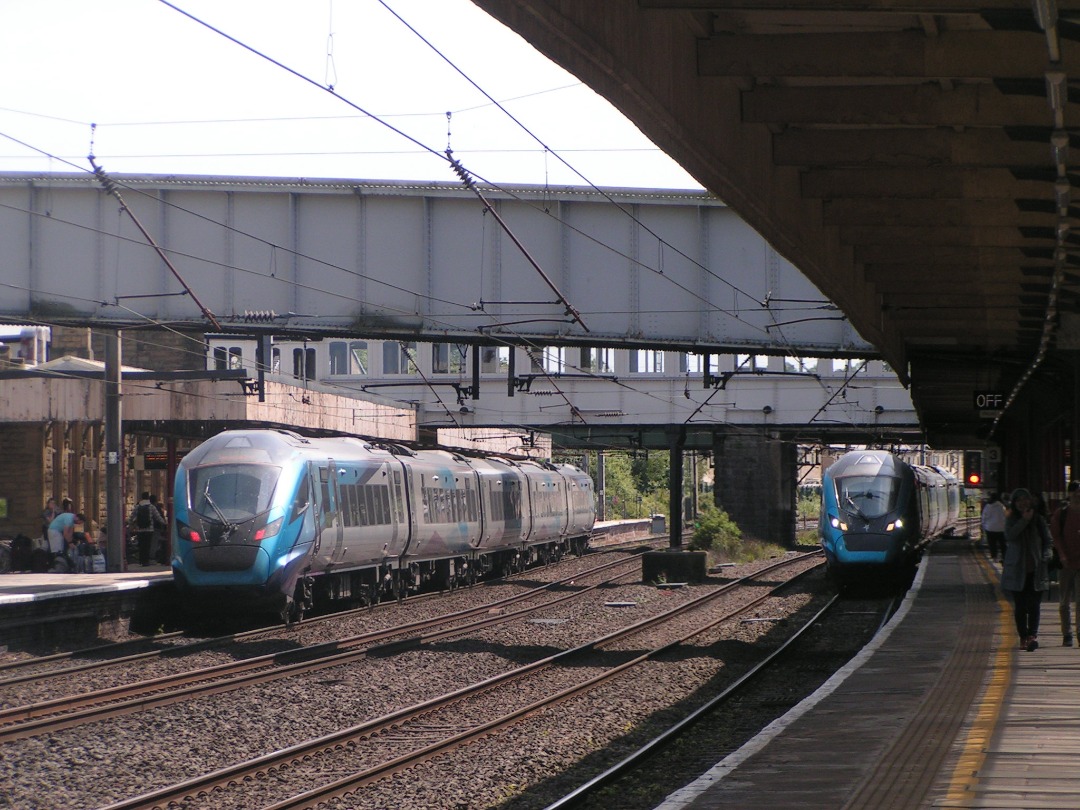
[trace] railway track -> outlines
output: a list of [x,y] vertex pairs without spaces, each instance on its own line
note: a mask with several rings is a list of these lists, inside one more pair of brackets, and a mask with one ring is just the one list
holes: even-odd
[[[627,756],[546,805],[545,810],[567,810],[571,808],[607,808],[615,797],[642,796],[641,806],[653,808],[666,794],[722,758],[724,751],[695,737],[696,728],[723,712],[728,725],[736,725],[732,717],[756,705],[763,706],[762,711],[779,717],[785,707],[794,706],[846,660],[848,653],[839,649],[829,662],[816,662],[809,665],[818,670],[818,678],[807,678],[805,690],[792,693],[789,687],[790,678],[776,670],[793,666],[796,659],[805,667],[805,660],[815,658],[812,641],[807,640],[808,631],[837,614],[849,612],[838,596],[833,596],[821,609],[807,618],[788,638],[720,692],[681,716],[672,724],[653,734]],[[881,611],[873,633],[881,629],[896,611],[900,600],[894,597]],[[699,758],[685,754],[691,750],[708,750],[708,758],[699,765],[690,764]],[[668,754],[668,749],[681,745],[683,751]],[[672,780],[672,773],[680,774],[682,779]],[[863,611],[863,605],[858,604],[854,610]],[[655,794],[651,799],[646,797],[650,791]],[[738,700],[742,707],[732,706]],[[734,744],[727,753],[735,751]],[[861,646],[861,640],[852,650]]]
[[[182,630],[27,658],[0,662],[0,690],[30,681],[42,682],[52,678],[80,677],[92,671],[115,666],[126,667],[139,661],[179,656],[224,645],[280,635],[290,629],[278,624],[206,638],[195,638],[187,631]],[[656,547],[666,542],[667,536],[651,536],[605,541],[600,534],[583,558],[641,547]],[[385,602],[372,606],[366,606],[307,617],[302,625],[305,630],[321,624],[370,615],[375,610],[395,608],[398,602]],[[535,577],[538,570],[556,568],[558,562],[542,568],[534,568],[502,578],[489,580],[468,587],[472,589],[489,588],[512,583],[518,579]],[[408,605],[414,605],[445,597],[447,592],[432,592],[409,596]],[[132,654],[127,650],[140,650]]]
[[[820,563],[819,553],[791,557],[716,588],[619,630],[498,675],[330,734],[108,806],[110,810],[159,807],[190,801],[201,807],[269,806],[278,809],[315,806],[334,797],[346,796],[368,784],[440,757],[583,694],[677,650],[690,639],[707,633],[762,604]],[[317,770],[319,787],[303,790],[285,799],[250,795],[253,788],[262,787],[278,793],[292,783],[310,785]],[[239,803],[229,786],[242,785],[245,795]],[[786,575],[784,582],[769,581]],[[703,619],[701,611],[713,611]]]
[[[455,612],[335,639],[327,642],[120,685],[78,694],[64,694],[44,701],[0,709],[0,743],[184,701],[249,687],[256,684],[345,664],[371,653],[425,643],[519,619],[569,600],[578,599],[593,590],[640,574],[640,554],[634,554],[572,574],[520,593]],[[159,650],[102,662],[94,662],[41,675],[23,675],[0,682],[0,686],[48,677],[69,679],[104,666],[128,667],[133,663],[169,653]],[[262,630],[226,637],[227,641],[267,632]],[[510,607],[533,600],[535,604],[507,612]],[[567,593],[551,594],[560,588],[574,588]],[[226,642],[215,638],[207,644],[219,645]],[[195,644],[180,649],[190,651]],[[595,577],[593,584],[582,584]]]

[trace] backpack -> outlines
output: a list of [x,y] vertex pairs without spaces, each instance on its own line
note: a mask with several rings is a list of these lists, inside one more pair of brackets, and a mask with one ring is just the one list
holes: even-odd
[[137,505],[134,522],[136,529],[141,531],[145,530],[149,530],[153,528],[153,523],[151,511],[152,505],[148,503]]

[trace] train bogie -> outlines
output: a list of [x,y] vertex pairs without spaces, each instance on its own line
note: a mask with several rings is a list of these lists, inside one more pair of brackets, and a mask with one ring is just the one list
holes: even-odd
[[438,450],[413,450],[354,439],[307,439],[285,430],[228,431],[208,440],[186,456],[176,474],[173,574],[179,588],[194,601],[199,598],[216,609],[222,598],[297,615],[312,604],[369,603],[429,588],[449,588],[471,583],[486,573],[509,573],[557,558],[568,549],[583,551],[595,517],[591,480],[577,468],[494,457],[476,457]]

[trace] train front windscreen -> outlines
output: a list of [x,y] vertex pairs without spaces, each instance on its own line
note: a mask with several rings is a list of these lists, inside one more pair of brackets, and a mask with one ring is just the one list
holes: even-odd
[[248,464],[224,464],[196,468],[189,471],[189,502],[191,510],[205,517],[228,523],[242,522],[268,510],[281,469],[275,466]]
[[893,511],[898,501],[901,479],[884,476],[852,476],[838,478],[836,482],[838,504],[847,511],[852,511],[866,519],[881,517]]

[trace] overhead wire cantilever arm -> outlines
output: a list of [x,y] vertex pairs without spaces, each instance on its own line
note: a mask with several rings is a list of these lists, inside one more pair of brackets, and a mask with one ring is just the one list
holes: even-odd
[[555,294],[567,313],[587,332],[589,331],[576,308],[571,304],[531,255],[479,189],[470,174],[458,160],[452,156],[452,152],[448,148],[446,155],[452,167],[465,186],[473,192],[492,216],[546,283]]
[[115,184],[95,161],[94,156],[90,155],[88,159],[94,170],[95,175],[105,190],[113,196],[119,203],[122,209],[129,217],[147,241],[153,248],[202,313],[204,317],[208,319],[217,331],[222,331],[222,327],[211,311],[205,306],[201,302],[168,257],[164,250],[160,247],[123,200]]

